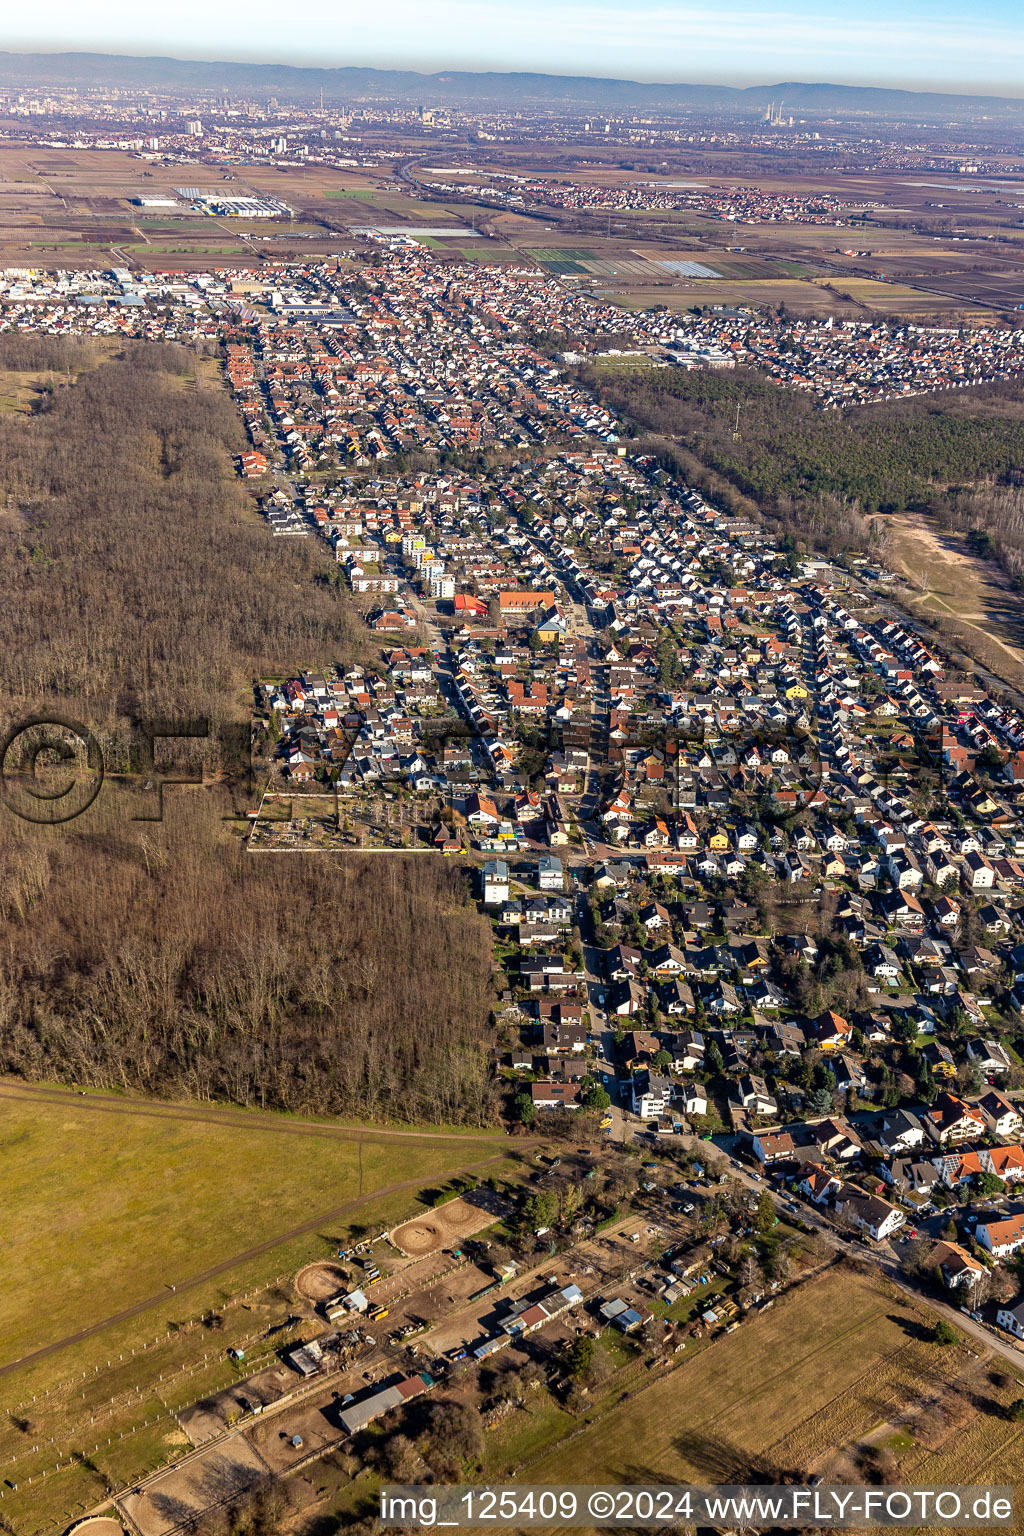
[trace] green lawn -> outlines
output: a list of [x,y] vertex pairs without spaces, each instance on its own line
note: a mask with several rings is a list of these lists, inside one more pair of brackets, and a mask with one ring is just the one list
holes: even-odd
[[249,248],[241,242],[227,246],[208,245],[198,240],[193,244],[185,246],[179,245],[169,245],[157,242],[143,243],[119,243],[119,248],[140,254],[203,256],[234,255],[244,254]]
[[461,246],[461,255],[463,259],[491,263],[521,261],[517,253],[509,247],[496,241],[492,245],[480,246]]
[[[503,1140],[374,1138],[369,1131],[360,1144],[328,1135],[274,1134],[267,1127],[292,1123],[273,1116],[239,1115],[230,1124],[138,1113],[112,1104],[100,1109],[69,1095],[67,1103],[30,1101],[0,1095],[0,1157],[4,1186],[4,1285],[0,1290],[0,1364],[109,1317],[124,1308],[177,1285],[354,1198],[405,1180],[430,1180],[504,1149]],[[268,1253],[261,1262],[270,1276],[281,1258]],[[416,1193],[410,1190],[400,1201],[408,1209]]]

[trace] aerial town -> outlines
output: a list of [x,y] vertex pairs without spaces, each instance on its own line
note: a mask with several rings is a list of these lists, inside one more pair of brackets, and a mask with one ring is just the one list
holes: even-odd
[[[262,577],[307,554],[317,594],[351,622],[346,654],[250,673],[244,707],[251,712],[254,795],[222,844],[244,865],[244,881],[295,868],[371,882],[396,911],[404,882],[429,868],[450,907],[478,930],[485,1002],[480,1114],[407,1120],[310,1112],[248,1093],[256,1029],[238,1050],[238,1099],[196,1090],[203,1136],[248,1139],[221,1159],[257,1180],[254,1148],[295,1138],[306,1162],[353,1157],[296,1212],[284,1244],[256,1231],[241,1252],[244,1267],[178,1261],[160,1271],[158,1312],[117,1358],[76,1356],[13,1393],[0,1429],[0,1526],[36,1536],[115,1513],[133,1536],[186,1536],[207,1516],[234,1519],[254,1489],[289,1482],[313,1523],[279,1526],[298,1533],[343,1530],[385,1483],[483,1476],[568,1482],[562,1444],[664,1387],[666,1423],[686,1394],[671,1373],[708,1371],[693,1412],[711,1417],[731,1376],[778,1353],[780,1328],[796,1360],[827,1346],[829,1403],[855,1391],[862,1354],[874,1370],[913,1351],[919,1404],[888,1382],[884,1428],[899,1452],[955,1441],[961,1398],[1003,1442],[1024,1421],[1024,693],[910,609],[883,531],[839,552],[803,541],[685,475],[668,442],[619,409],[593,383],[637,369],[641,378],[756,378],[824,424],[1011,391],[1024,370],[1024,332],[996,302],[964,324],[949,313],[830,312],[831,290],[798,315],[781,302],[615,303],[600,281],[624,273],[639,284],[721,280],[746,231],[719,231],[719,245],[606,250],[597,237],[491,252],[482,211],[695,216],[823,241],[849,240],[874,203],[861,192],[628,179],[628,185],[462,164],[468,123],[474,150],[547,132],[544,115],[368,105],[346,112],[199,98],[168,116],[155,92],[149,102],[0,92],[6,117],[34,148],[131,155],[130,169],[159,164],[174,186],[139,182],[128,200],[149,231],[164,216],[232,241],[230,260],[110,243],[113,265],[60,259],[0,269],[0,351],[26,339],[90,342],[91,368],[112,368],[136,345],[172,358],[169,390],[202,407],[215,390],[233,433],[221,476],[258,546]],[[424,136],[440,165],[407,172],[402,189],[431,197],[411,225],[381,186],[330,189],[352,199],[343,227],[295,228],[307,166],[366,170],[362,135]],[[791,1422],[765,1479],[893,1480],[870,1394],[858,1430],[832,1426],[812,1451]],[[558,121],[564,143],[704,143],[707,134],[612,112]],[[80,386],[44,360],[0,371],[4,413],[47,416]],[[831,153],[828,125],[801,131],[773,105],[756,126],[714,137],[729,148],[775,143],[781,131],[801,154]],[[77,1130],[95,1108],[120,1114],[98,1079],[48,1084]],[[278,925],[331,930],[338,887],[315,908],[296,899]],[[266,1208],[283,1213],[298,1162],[272,1150]],[[36,1111],[36,1083],[0,1081],[5,1109]],[[298,172],[288,183],[223,170],[265,160]],[[932,143],[912,164],[948,168],[964,146]],[[866,135],[857,153],[891,168],[900,150]],[[158,839],[143,839],[135,863],[164,878]],[[47,573],[49,556],[26,538],[17,546],[29,572]],[[948,1417],[921,1428],[926,1381]],[[40,1364],[28,1346],[0,1374]],[[250,1222],[247,1185],[229,1203]]]
[[[592,400],[574,386],[566,368],[588,356],[640,355],[658,367],[726,369],[750,364],[778,383],[809,393],[821,409],[903,399],[1019,377],[1024,366],[1024,332],[996,324],[962,327],[791,316],[716,306],[682,314],[656,309],[634,314],[597,301],[539,270],[424,262],[416,238],[370,233],[380,253],[372,268],[354,268],[351,251],[321,263],[195,272],[142,273],[124,268],[59,272],[0,270],[4,328],[56,335],[187,341],[220,339],[266,358],[281,392],[275,400],[243,400],[243,416],[254,425],[264,410],[280,432],[284,462],[295,470],[344,463],[356,469],[416,450],[434,452],[547,443],[561,434],[565,441],[611,441],[615,435]],[[559,336],[565,345],[551,357],[536,353],[536,334]],[[480,371],[471,395],[462,390],[466,365]],[[291,392],[301,389],[304,410],[293,420]]]
[[[239,460],[274,536],[323,539],[368,628],[368,664],[258,686],[258,725],[268,743],[270,775],[248,839],[253,857],[292,847],[430,854],[462,860],[492,921],[508,1051],[498,1067],[522,1123],[597,1102],[607,1131],[724,1133],[769,1175],[881,1241],[929,1215],[938,1240],[948,1206],[972,1212],[945,1259],[968,1288],[1023,1246],[1021,1115],[1003,1092],[1022,1069],[999,1035],[1007,1011],[1023,1007],[1024,714],[981,688],[894,611],[880,568],[791,557],[764,529],[724,515],[628,443],[628,430],[575,385],[564,354],[620,337],[625,320],[555,283],[515,272],[428,265],[399,238],[366,267],[347,259],[265,275],[223,271],[138,282],[128,273],[4,275],[3,326],[25,331],[215,341],[252,446]],[[1018,332],[916,332],[913,337],[800,325],[803,373],[777,375],[798,387],[926,390],[1018,367]],[[746,314],[673,327],[647,315],[633,321],[631,343],[685,356],[701,343],[766,363],[781,327]],[[436,470],[402,469],[411,454],[436,456]],[[567,344],[542,353],[531,338],[542,332]],[[795,919],[832,937],[814,941]]]
[[[853,206],[829,195],[772,194],[757,186],[735,188],[727,194],[698,189],[685,189],[657,183],[627,187],[597,187],[564,181],[533,181],[505,172],[501,178],[508,186],[474,186],[473,190],[486,201],[494,201],[505,207],[519,208],[537,204],[569,209],[668,211],[689,208],[729,222],[757,224],[781,222],[841,226],[863,211],[863,205]],[[423,184],[443,194],[464,190],[465,182],[440,180],[426,172]]]
[[[1021,1072],[998,1021],[1024,1001],[1019,899],[1024,885],[1024,836],[1017,799],[1024,772],[1024,715],[978,687],[891,609],[883,573],[861,557],[848,570],[789,556],[762,530],[721,514],[652,459],[630,453],[624,429],[524,338],[550,330],[599,345],[606,314],[554,286],[510,274],[430,272],[401,248],[355,282],[330,273],[303,274],[269,318],[227,345],[227,370],[255,447],[239,463],[243,474],[316,474],[298,497],[276,488],[262,503],[275,532],[326,539],[379,644],[376,663],[262,687],[260,719],[275,738],[272,778],[249,840],[253,853],[284,846],[416,852],[466,860],[492,920],[510,1050],[500,1066],[522,1123],[596,1104],[607,1132],[631,1124],[648,1136],[722,1132],[770,1175],[879,1242],[929,1217],[955,1284],[969,1287],[1023,1246],[1021,1114],[1002,1092]],[[814,339],[822,373],[836,374],[861,354],[863,389],[947,387],[979,366],[948,333],[890,340],[819,327]],[[413,450],[456,457],[502,445],[505,460],[469,473],[395,472]],[[769,327],[742,316],[704,334],[719,347],[744,330],[747,356],[762,358]],[[989,370],[1017,366],[1016,336],[971,335]],[[967,1201],[977,1258],[944,1237],[944,1208]],[[799,930],[798,914],[832,935],[825,946]],[[320,312],[298,327],[315,284]]]

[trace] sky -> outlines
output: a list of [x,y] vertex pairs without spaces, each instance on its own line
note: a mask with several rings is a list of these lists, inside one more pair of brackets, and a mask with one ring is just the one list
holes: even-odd
[[13,51],[76,50],[331,66],[351,64],[433,71],[448,69],[520,70],[663,81],[709,81],[743,86],[790,80],[879,84],[1024,96],[1024,6],[1013,0],[822,0],[782,0],[782,8],[754,0],[737,0],[733,8],[706,0],[405,0],[358,4],[350,0],[305,0],[294,8],[273,0],[168,0],[164,5],[139,5],[138,0],[103,0],[103,4],[82,4],[82,0],[42,0],[39,5],[9,8],[0,28],[0,47]]

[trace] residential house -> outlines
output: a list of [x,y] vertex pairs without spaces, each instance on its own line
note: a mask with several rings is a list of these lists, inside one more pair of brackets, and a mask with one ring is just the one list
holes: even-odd
[[1004,1218],[998,1218],[979,1222],[975,1229],[975,1236],[978,1243],[992,1253],[995,1258],[1002,1259],[1010,1256],[1024,1246],[1024,1211]]
[[658,1119],[668,1111],[672,1094],[672,1079],[648,1070],[634,1073],[631,1084],[632,1108],[643,1120]]
[[1024,1297],[1012,1305],[1001,1307],[997,1310],[996,1317],[997,1325],[1008,1331],[1020,1340],[1024,1340]]
[[839,1176],[818,1163],[808,1161],[801,1164],[796,1174],[797,1188],[799,1193],[813,1204],[823,1205],[830,1201],[841,1186],[842,1182]]
[[1024,1120],[1015,1105],[995,1088],[991,1088],[978,1100],[977,1107],[984,1117],[988,1129],[998,1138],[1019,1137],[1024,1127]]
[[541,855],[538,859],[538,885],[541,890],[548,891],[562,891],[564,884],[564,876],[562,862],[556,855]]
[[844,1184],[837,1193],[835,1201],[837,1211],[875,1241],[883,1241],[889,1238],[905,1224],[906,1219],[903,1212],[878,1196],[869,1194],[854,1185]]
[[984,1073],[992,1075],[1003,1075],[1011,1070],[1013,1063],[1008,1051],[1000,1042],[990,1039],[974,1039],[967,1043],[967,1055]]
[[580,1091],[579,1083],[538,1080],[531,1084],[531,1097],[534,1108],[540,1110],[553,1110],[557,1109],[574,1110],[579,1107]]
[[483,900],[485,905],[492,906],[499,905],[509,900],[509,867],[503,860],[491,860],[484,864],[482,872]]
[[754,1135],[751,1144],[756,1157],[764,1165],[793,1160],[796,1154],[796,1144],[790,1132],[783,1131],[779,1132],[760,1132]]
[[954,1094],[944,1091],[938,1095],[933,1106],[924,1113],[922,1119],[936,1140],[942,1145],[957,1145],[973,1139],[983,1138],[986,1133],[985,1118],[981,1112]]
[[936,1244],[931,1256],[937,1264],[947,1286],[954,1290],[964,1287],[971,1288],[985,1272],[985,1267],[973,1257],[958,1243],[944,1240]]

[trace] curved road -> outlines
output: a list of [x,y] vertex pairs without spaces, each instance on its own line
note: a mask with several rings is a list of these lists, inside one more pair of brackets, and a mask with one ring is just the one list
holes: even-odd
[[[923,1304],[980,1345],[1005,1359],[1019,1369],[1024,1361],[1024,1351],[1015,1344],[1011,1336],[1002,1336],[989,1326],[977,1323],[956,1306],[927,1290],[903,1271],[898,1256],[889,1243],[862,1243],[837,1230],[822,1211],[801,1200],[787,1203],[788,1197],[763,1175],[753,1178],[751,1169],[730,1156],[728,1174],[754,1193],[767,1190],[776,1206],[785,1208],[778,1213],[792,1219],[794,1209],[799,1220],[812,1227],[834,1249],[859,1264],[873,1265],[906,1295]],[[684,1143],[693,1149],[701,1144],[688,1137]],[[725,1163],[720,1163],[721,1171],[726,1171]]]

